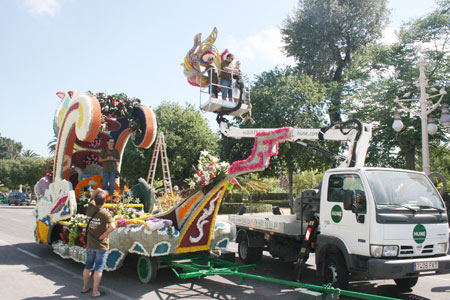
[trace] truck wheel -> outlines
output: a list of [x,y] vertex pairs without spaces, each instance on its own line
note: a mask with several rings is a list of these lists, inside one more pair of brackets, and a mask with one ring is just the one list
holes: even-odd
[[148,283],[153,281],[156,279],[158,267],[158,263],[156,259],[151,257],[144,256],[140,256],[137,263],[137,271],[139,279],[142,283]]
[[349,276],[344,259],[338,255],[330,255],[326,260],[324,268],[324,284],[332,283],[331,284],[334,288],[347,289],[349,281]]
[[242,262],[246,264],[250,264],[259,262],[261,260],[262,256],[262,248],[258,247],[249,247],[248,239],[249,238],[246,237],[242,238],[238,245],[238,250],[239,256]]
[[418,281],[418,277],[414,277],[412,278],[408,278],[394,279],[395,282],[397,286],[401,289],[406,289],[404,290],[410,289],[416,285]]

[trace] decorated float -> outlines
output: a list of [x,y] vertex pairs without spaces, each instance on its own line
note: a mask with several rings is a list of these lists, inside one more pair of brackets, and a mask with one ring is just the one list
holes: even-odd
[[[101,167],[98,161],[100,149],[104,148],[108,139],[113,138],[121,157],[129,138],[136,147],[149,148],[155,139],[157,126],[155,116],[151,109],[140,104],[139,99],[130,99],[124,95],[87,94],[79,95],[75,92],[57,93],[61,99],[55,115],[54,128],[57,137],[56,150],[52,174],[41,179],[35,186],[35,192],[39,197],[35,210],[36,224],[34,235],[37,243],[52,245],[54,252],[64,258],[69,258],[84,264],[86,257],[86,246],[82,238],[87,221],[84,213],[89,191],[101,186]],[[206,153],[202,153],[197,172],[191,181],[191,192],[175,206],[166,212],[151,216],[153,201],[149,201],[150,189],[145,180],[141,179],[139,183],[123,195],[118,203],[109,203],[104,206],[110,210],[116,222],[117,229],[110,234],[110,249],[108,253],[105,270],[110,271],[118,269],[129,253],[139,254],[138,273],[141,281],[146,282],[154,279],[161,257],[177,257],[182,254],[203,252],[212,249],[226,249],[228,244],[235,236],[235,226],[228,222],[216,222],[216,216],[222,199],[233,178],[238,175],[264,169],[268,164],[271,156],[276,154],[278,142],[289,138],[289,129],[281,129],[275,132],[262,133],[257,137],[252,155],[246,161],[238,161],[229,166]],[[116,187],[120,189],[117,180]]]

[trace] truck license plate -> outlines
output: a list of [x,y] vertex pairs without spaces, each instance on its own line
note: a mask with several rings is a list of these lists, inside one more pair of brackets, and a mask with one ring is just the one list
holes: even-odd
[[414,263],[414,270],[416,271],[433,270],[438,269],[438,262],[416,262],[418,263]]

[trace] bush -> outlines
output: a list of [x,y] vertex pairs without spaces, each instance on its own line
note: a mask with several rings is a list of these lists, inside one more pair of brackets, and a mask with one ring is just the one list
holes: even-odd
[[277,206],[281,208],[289,208],[290,201],[288,200],[265,200],[260,203],[265,204],[269,204],[273,206]]
[[[253,203],[254,202],[256,202],[268,200],[289,200],[289,194],[287,193],[252,193],[251,195]],[[250,195],[239,193],[232,193],[234,194],[228,193],[230,194],[225,195],[224,200],[225,202],[230,203],[240,203],[244,200],[242,199],[247,199],[249,202],[250,196]]]
[[[219,209],[219,214],[237,214],[238,211],[241,206],[245,206],[246,208],[246,212],[249,213],[250,211],[250,205],[247,203],[222,203]],[[272,205],[270,204],[253,203],[252,206],[252,212],[254,213],[271,212],[272,210]]]

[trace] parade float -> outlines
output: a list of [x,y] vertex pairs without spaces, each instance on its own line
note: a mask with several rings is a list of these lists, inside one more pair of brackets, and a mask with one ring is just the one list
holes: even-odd
[[[137,99],[128,99],[125,95],[113,96],[98,94],[79,95],[75,92],[57,93],[61,100],[55,115],[54,128],[57,138],[56,150],[52,175],[43,178],[35,185],[35,191],[39,197],[35,210],[36,224],[34,235],[37,243],[52,245],[53,251],[62,257],[84,263],[86,258],[86,246],[82,238],[87,221],[83,208],[86,204],[88,191],[101,186],[101,168],[98,162],[99,152],[110,138],[115,139],[115,147],[122,157],[126,143],[130,139],[136,147],[149,148],[155,139],[157,126],[155,116],[151,109],[140,104]],[[160,262],[157,258],[177,257],[182,254],[206,252],[212,249],[226,249],[229,242],[235,237],[235,226],[228,222],[216,222],[216,216],[222,199],[233,178],[238,175],[261,170],[267,167],[271,156],[276,155],[278,142],[289,138],[289,129],[281,129],[277,131],[262,133],[257,137],[252,154],[247,160],[235,162],[230,166],[206,153],[202,153],[197,172],[191,181],[190,193],[175,206],[166,212],[151,216],[153,201],[146,204],[150,207],[145,209],[143,202],[147,201],[151,191],[144,179],[131,189],[138,197],[129,192],[129,197],[142,203],[133,203],[125,196],[117,203],[108,203],[104,206],[110,210],[116,222],[117,229],[110,234],[110,246],[105,267],[107,271],[115,270],[121,266],[126,256],[130,253],[139,254],[138,273],[142,282],[153,281]],[[116,181],[116,188],[120,188]]]

